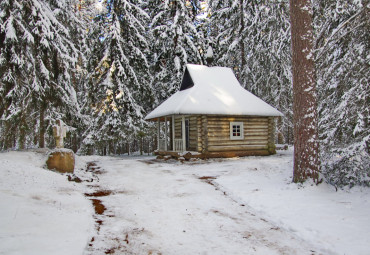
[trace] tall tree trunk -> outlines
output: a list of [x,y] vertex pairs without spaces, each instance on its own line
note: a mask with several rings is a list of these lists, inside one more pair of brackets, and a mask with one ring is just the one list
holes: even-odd
[[293,182],[304,182],[307,178],[311,178],[318,183],[320,165],[319,160],[318,128],[317,105],[317,100],[313,46],[312,8],[312,4],[311,0],[290,0],[291,35],[292,39],[292,63],[293,83],[294,141],[294,159]]
[[[241,58],[239,74],[239,81],[244,81],[243,76],[242,74],[246,65],[245,50],[244,40],[243,36],[241,36],[240,44],[241,52]],[[240,35],[242,35],[243,35],[245,27],[244,18],[244,0],[239,0],[240,10]],[[246,84],[242,84],[243,86]]]
[[23,110],[22,109],[21,118],[19,129],[19,149],[21,150],[25,149],[26,132],[26,128],[27,124],[25,118],[25,114]]
[[140,137],[140,155],[143,155],[143,137]]
[[40,107],[39,122],[39,148],[44,148],[45,146],[45,116],[44,118],[46,107],[44,103],[41,103]]
[[12,148],[12,141],[13,133],[11,132],[12,126],[9,120],[5,121],[4,122],[5,128],[4,126],[5,132],[4,131],[5,136],[4,149],[7,149]]

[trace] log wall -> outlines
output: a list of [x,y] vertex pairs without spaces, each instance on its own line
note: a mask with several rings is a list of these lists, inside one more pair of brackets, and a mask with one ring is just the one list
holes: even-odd
[[198,136],[197,133],[198,133],[197,126],[197,117],[193,116],[187,119],[189,119],[189,150],[192,151],[196,151],[197,149]]
[[[217,116],[204,116],[193,116],[185,118],[190,120],[190,142],[188,150],[195,151],[202,153],[235,152],[251,152],[255,151],[259,155],[264,151],[268,154],[275,154],[275,146],[274,142],[275,138],[275,117],[239,117]],[[240,140],[230,140],[230,122],[243,122],[244,139]],[[177,117],[175,120],[175,139],[181,139],[181,117]]]
[[181,117],[177,117],[176,119],[175,117],[175,139],[181,139],[182,137],[182,128],[181,119],[182,121]]
[[[208,151],[211,152],[234,151],[263,150],[268,150],[269,132],[269,119],[266,117],[226,117],[208,116],[207,128],[208,130]],[[244,139],[240,140],[230,140],[230,122],[243,122],[244,130]]]
[[[198,141],[198,134],[197,117],[195,116],[190,116],[192,117],[187,117],[184,119],[189,120],[189,146],[188,150],[195,151],[197,151]],[[175,120],[175,139],[181,139],[182,137],[182,122],[181,124],[182,119],[181,117],[177,117]]]

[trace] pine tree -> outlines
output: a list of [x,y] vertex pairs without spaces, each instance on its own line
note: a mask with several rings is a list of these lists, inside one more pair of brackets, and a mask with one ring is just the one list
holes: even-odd
[[[1,96],[3,103],[1,107],[2,130],[4,139],[10,139],[14,142],[4,141],[3,148],[16,147],[31,146],[38,140],[38,146],[45,147],[45,134],[55,118],[65,119],[68,114],[78,112],[78,106],[75,91],[71,83],[71,73],[76,61],[77,50],[71,40],[70,32],[63,23],[67,17],[66,13],[69,6],[67,1],[47,1],[36,0],[32,1],[1,1],[1,17],[2,21],[1,30],[1,57],[1,70],[5,74],[1,79],[0,83],[4,84]],[[23,125],[17,125],[20,120]],[[38,139],[35,138],[38,132]],[[27,142],[24,137],[28,137]]]
[[246,62],[244,43],[243,39],[247,34],[245,27],[246,19],[245,21],[247,6],[246,7],[247,1],[242,0],[234,1],[229,1],[209,0],[209,6],[211,15],[210,19],[211,27],[210,35],[213,39],[213,43],[215,46],[215,65],[223,66],[227,66],[233,69],[239,81],[244,85],[243,72]]
[[283,2],[259,1],[224,1],[212,0],[210,3],[211,22],[209,34],[215,49],[215,59],[216,65],[231,67],[237,75],[240,82],[245,88],[268,103],[274,106],[284,113],[284,117],[278,121],[279,136],[281,144],[285,142],[292,143],[292,113],[291,72],[290,29],[289,12],[287,3]]
[[317,49],[317,75],[320,100],[319,108],[320,118],[320,135],[322,147],[323,172],[326,176],[327,181],[337,186],[348,185],[352,186],[358,184],[370,186],[370,161],[369,150],[370,132],[368,127],[369,119],[369,109],[368,105],[370,92],[369,82],[370,70],[368,60],[369,45],[370,39],[368,32],[370,26],[368,1],[360,2],[337,1],[327,0],[325,1],[316,1],[315,8],[315,21],[317,33],[316,45]]
[[203,64],[202,57],[199,51],[203,48],[201,37],[196,27],[196,19],[198,4],[196,1],[174,1],[167,0],[163,1],[150,1],[150,6],[155,6],[151,12],[152,21],[150,25],[153,34],[152,60],[152,71],[154,76],[153,85],[158,102],[161,102],[176,91],[178,90],[184,70],[185,64],[189,63],[198,64]]
[[89,97],[86,106],[90,108],[91,122],[85,134],[84,151],[93,146],[100,150],[102,154],[114,152],[117,145],[133,138],[135,134],[141,130],[145,124],[143,120],[145,112],[152,103],[152,91],[150,84],[149,66],[146,58],[147,54],[148,44],[146,36],[147,32],[144,22],[150,17],[134,1],[118,0],[106,2],[106,13],[100,15],[104,34],[96,38],[96,44],[101,46],[104,51],[100,51],[100,59],[92,58],[90,68],[91,73],[88,88]]
[[246,48],[246,67],[244,84],[247,89],[284,113],[284,116],[278,120],[278,131],[279,143],[292,143],[292,110],[291,63],[290,25],[288,4],[285,2],[260,1],[254,4],[254,11],[249,15],[247,32],[248,34],[244,40],[244,44]]
[[293,94],[294,128],[294,161],[293,182],[303,182],[308,178],[312,178],[317,184],[319,181],[319,158],[318,127],[317,100],[313,45],[312,7],[311,1],[301,0],[290,0],[290,6],[291,28],[292,44]]

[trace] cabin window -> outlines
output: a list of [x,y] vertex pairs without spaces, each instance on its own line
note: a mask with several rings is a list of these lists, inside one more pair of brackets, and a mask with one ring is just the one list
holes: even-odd
[[230,122],[230,139],[233,140],[243,140],[244,138],[244,131],[243,122]]

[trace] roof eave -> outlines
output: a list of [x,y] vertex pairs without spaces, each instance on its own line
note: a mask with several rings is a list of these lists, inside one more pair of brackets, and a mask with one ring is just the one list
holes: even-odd
[[228,113],[182,113],[178,112],[168,113],[161,115],[155,115],[151,117],[147,118],[147,117],[143,120],[150,121],[158,121],[158,118],[164,121],[164,118],[171,118],[173,115],[178,116],[190,115],[201,116],[205,115],[210,116],[235,116],[252,117],[250,116],[257,117],[282,117],[284,116],[281,112],[277,111],[279,112],[275,114],[238,114],[232,113],[234,114]]

